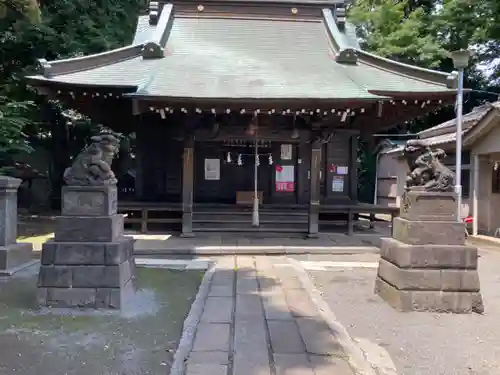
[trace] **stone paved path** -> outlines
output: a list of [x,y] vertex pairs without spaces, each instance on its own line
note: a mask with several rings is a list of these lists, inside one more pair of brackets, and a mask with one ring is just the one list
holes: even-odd
[[324,320],[320,317],[318,309],[309,296],[297,276],[297,271],[290,265],[285,257],[238,257],[219,258],[212,273],[208,294],[205,300],[203,311],[197,325],[190,352],[186,361],[184,375],[353,375],[354,373],[347,361],[343,348]]

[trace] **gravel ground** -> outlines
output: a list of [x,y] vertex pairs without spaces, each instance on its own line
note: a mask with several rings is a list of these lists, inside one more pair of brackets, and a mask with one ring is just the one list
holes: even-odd
[[[481,252],[480,265],[480,277],[485,309],[484,315],[461,315],[426,313],[401,313],[394,310],[372,292],[377,269],[333,269],[329,271],[309,271],[333,312],[353,337],[368,340],[386,349],[395,365],[399,375],[500,375],[500,279],[500,251],[483,248]],[[334,261],[362,261],[373,262],[375,256],[368,255],[350,259],[350,256],[330,257]]]
[[203,272],[139,268],[137,281],[138,291],[125,309],[118,313],[89,312],[63,310],[55,311],[34,309],[37,271],[39,267],[32,267],[9,279],[0,280],[0,375],[125,375],[168,374],[172,358],[181,335],[183,322],[197,291]]

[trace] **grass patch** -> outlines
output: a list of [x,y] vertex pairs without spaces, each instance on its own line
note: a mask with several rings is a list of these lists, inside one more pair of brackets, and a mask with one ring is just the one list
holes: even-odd
[[29,274],[23,274],[0,284],[0,348],[0,373],[14,373],[24,375],[38,374],[111,375],[166,374],[181,335],[183,322],[193,301],[204,272],[142,268],[137,268],[137,283],[138,289],[136,301],[118,314],[108,314],[99,312],[63,314],[44,313],[34,310],[36,286],[36,269]]

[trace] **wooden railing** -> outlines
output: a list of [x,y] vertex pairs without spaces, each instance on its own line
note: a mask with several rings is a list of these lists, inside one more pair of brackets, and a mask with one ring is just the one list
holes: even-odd
[[[120,202],[118,206],[119,213],[125,214],[125,224],[139,226],[141,233],[147,233],[150,229],[150,224],[162,224],[163,227],[180,229],[182,222],[182,207],[180,203],[146,202]],[[394,217],[398,215],[399,209],[395,207],[360,203],[354,203],[352,204],[331,204],[327,205],[323,204],[320,207],[319,214],[327,218],[320,219],[320,225],[324,225],[340,221],[344,223],[346,222],[345,216],[340,220],[328,218],[328,214],[347,214],[347,219],[348,235],[354,234],[354,224],[357,217],[365,216],[369,221],[369,227],[373,229],[377,214],[381,214],[390,215],[392,221]],[[307,205],[291,205],[287,208],[307,209]],[[230,209],[233,205],[219,205],[223,207]],[[217,205],[210,205],[216,208]]]

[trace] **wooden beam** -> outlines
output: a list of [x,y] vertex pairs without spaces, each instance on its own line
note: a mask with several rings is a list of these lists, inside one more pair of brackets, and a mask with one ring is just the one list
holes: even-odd
[[193,203],[194,181],[194,139],[189,135],[185,141],[183,156],[182,185],[182,230],[181,237],[194,237],[192,226],[193,216]]
[[310,195],[309,206],[308,229],[308,238],[316,238],[319,233],[319,220],[320,198],[320,173],[321,151],[322,144],[319,142],[314,142],[311,146],[311,156],[310,179]]
[[357,201],[358,197],[358,183],[357,162],[358,140],[357,135],[352,135],[350,139],[350,148],[349,169],[350,167],[349,176],[349,195],[352,201]]

